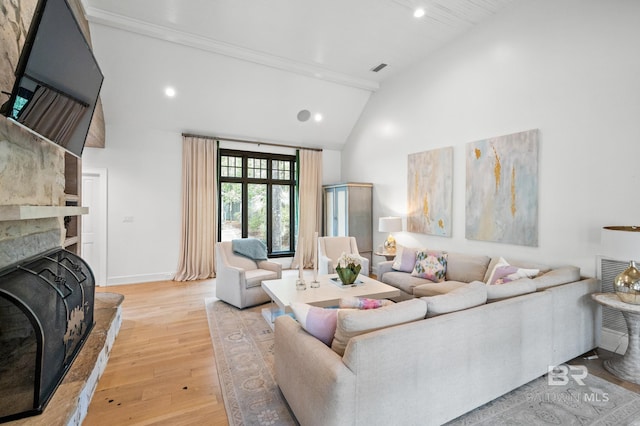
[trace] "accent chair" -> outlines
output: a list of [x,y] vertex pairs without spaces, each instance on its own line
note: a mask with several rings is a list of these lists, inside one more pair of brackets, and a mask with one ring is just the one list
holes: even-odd
[[233,251],[231,241],[216,242],[216,297],[240,309],[269,302],[270,298],[262,288],[260,283],[264,280],[280,279],[282,275],[282,264],[266,260],[256,260],[237,254]]
[[361,269],[360,273],[367,276],[369,275],[369,260],[359,254],[355,237],[327,237],[318,237],[318,274],[330,274],[335,273],[335,269],[339,258],[343,253],[352,254],[359,258],[361,263]]

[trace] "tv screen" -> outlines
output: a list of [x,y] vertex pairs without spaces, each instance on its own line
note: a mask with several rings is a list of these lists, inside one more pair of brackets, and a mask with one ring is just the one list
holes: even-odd
[[103,79],[103,75],[69,5],[66,0],[39,0],[17,67],[15,84],[9,100],[2,108],[2,114],[80,158],[93,115]]

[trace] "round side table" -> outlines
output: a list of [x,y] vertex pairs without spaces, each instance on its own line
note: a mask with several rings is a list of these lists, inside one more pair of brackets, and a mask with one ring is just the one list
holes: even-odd
[[609,372],[622,379],[633,383],[640,384],[640,305],[636,305],[623,302],[619,299],[615,293],[596,293],[591,296],[599,304],[621,311],[626,321],[628,332],[628,346],[626,352],[622,357],[618,357],[604,361],[604,366]]
[[387,261],[392,260],[394,259],[396,254],[395,251],[391,252],[384,250],[382,251],[375,251],[374,254],[380,256],[385,257],[385,258]]

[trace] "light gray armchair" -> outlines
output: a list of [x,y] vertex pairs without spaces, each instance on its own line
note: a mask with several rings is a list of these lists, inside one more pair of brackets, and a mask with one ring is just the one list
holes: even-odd
[[359,254],[355,237],[350,237],[318,237],[318,274],[330,274],[335,273],[335,269],[339,258],[344,252],[359,257],[361,264],[361,269],[360,274],[369,276],[369,260]]
[[277,263],[266,260],[255,261],[247,257],[233,253],[231,241],[216,243],[216,297],[241,309],[270,301],[269,297],[260,285],[263,280],[281,279],[282,275],[282,265]]

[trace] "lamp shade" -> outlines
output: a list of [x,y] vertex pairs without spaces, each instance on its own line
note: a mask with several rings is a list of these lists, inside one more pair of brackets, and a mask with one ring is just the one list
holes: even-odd
[[616,260],[627,261],[636,260],[640,259],[640,226],[607,226],[602,228],[601,239],[602,255],[612,258]]
[[379,217],[379,232],[398,232],[402,231],[402,219],[399,217]]

